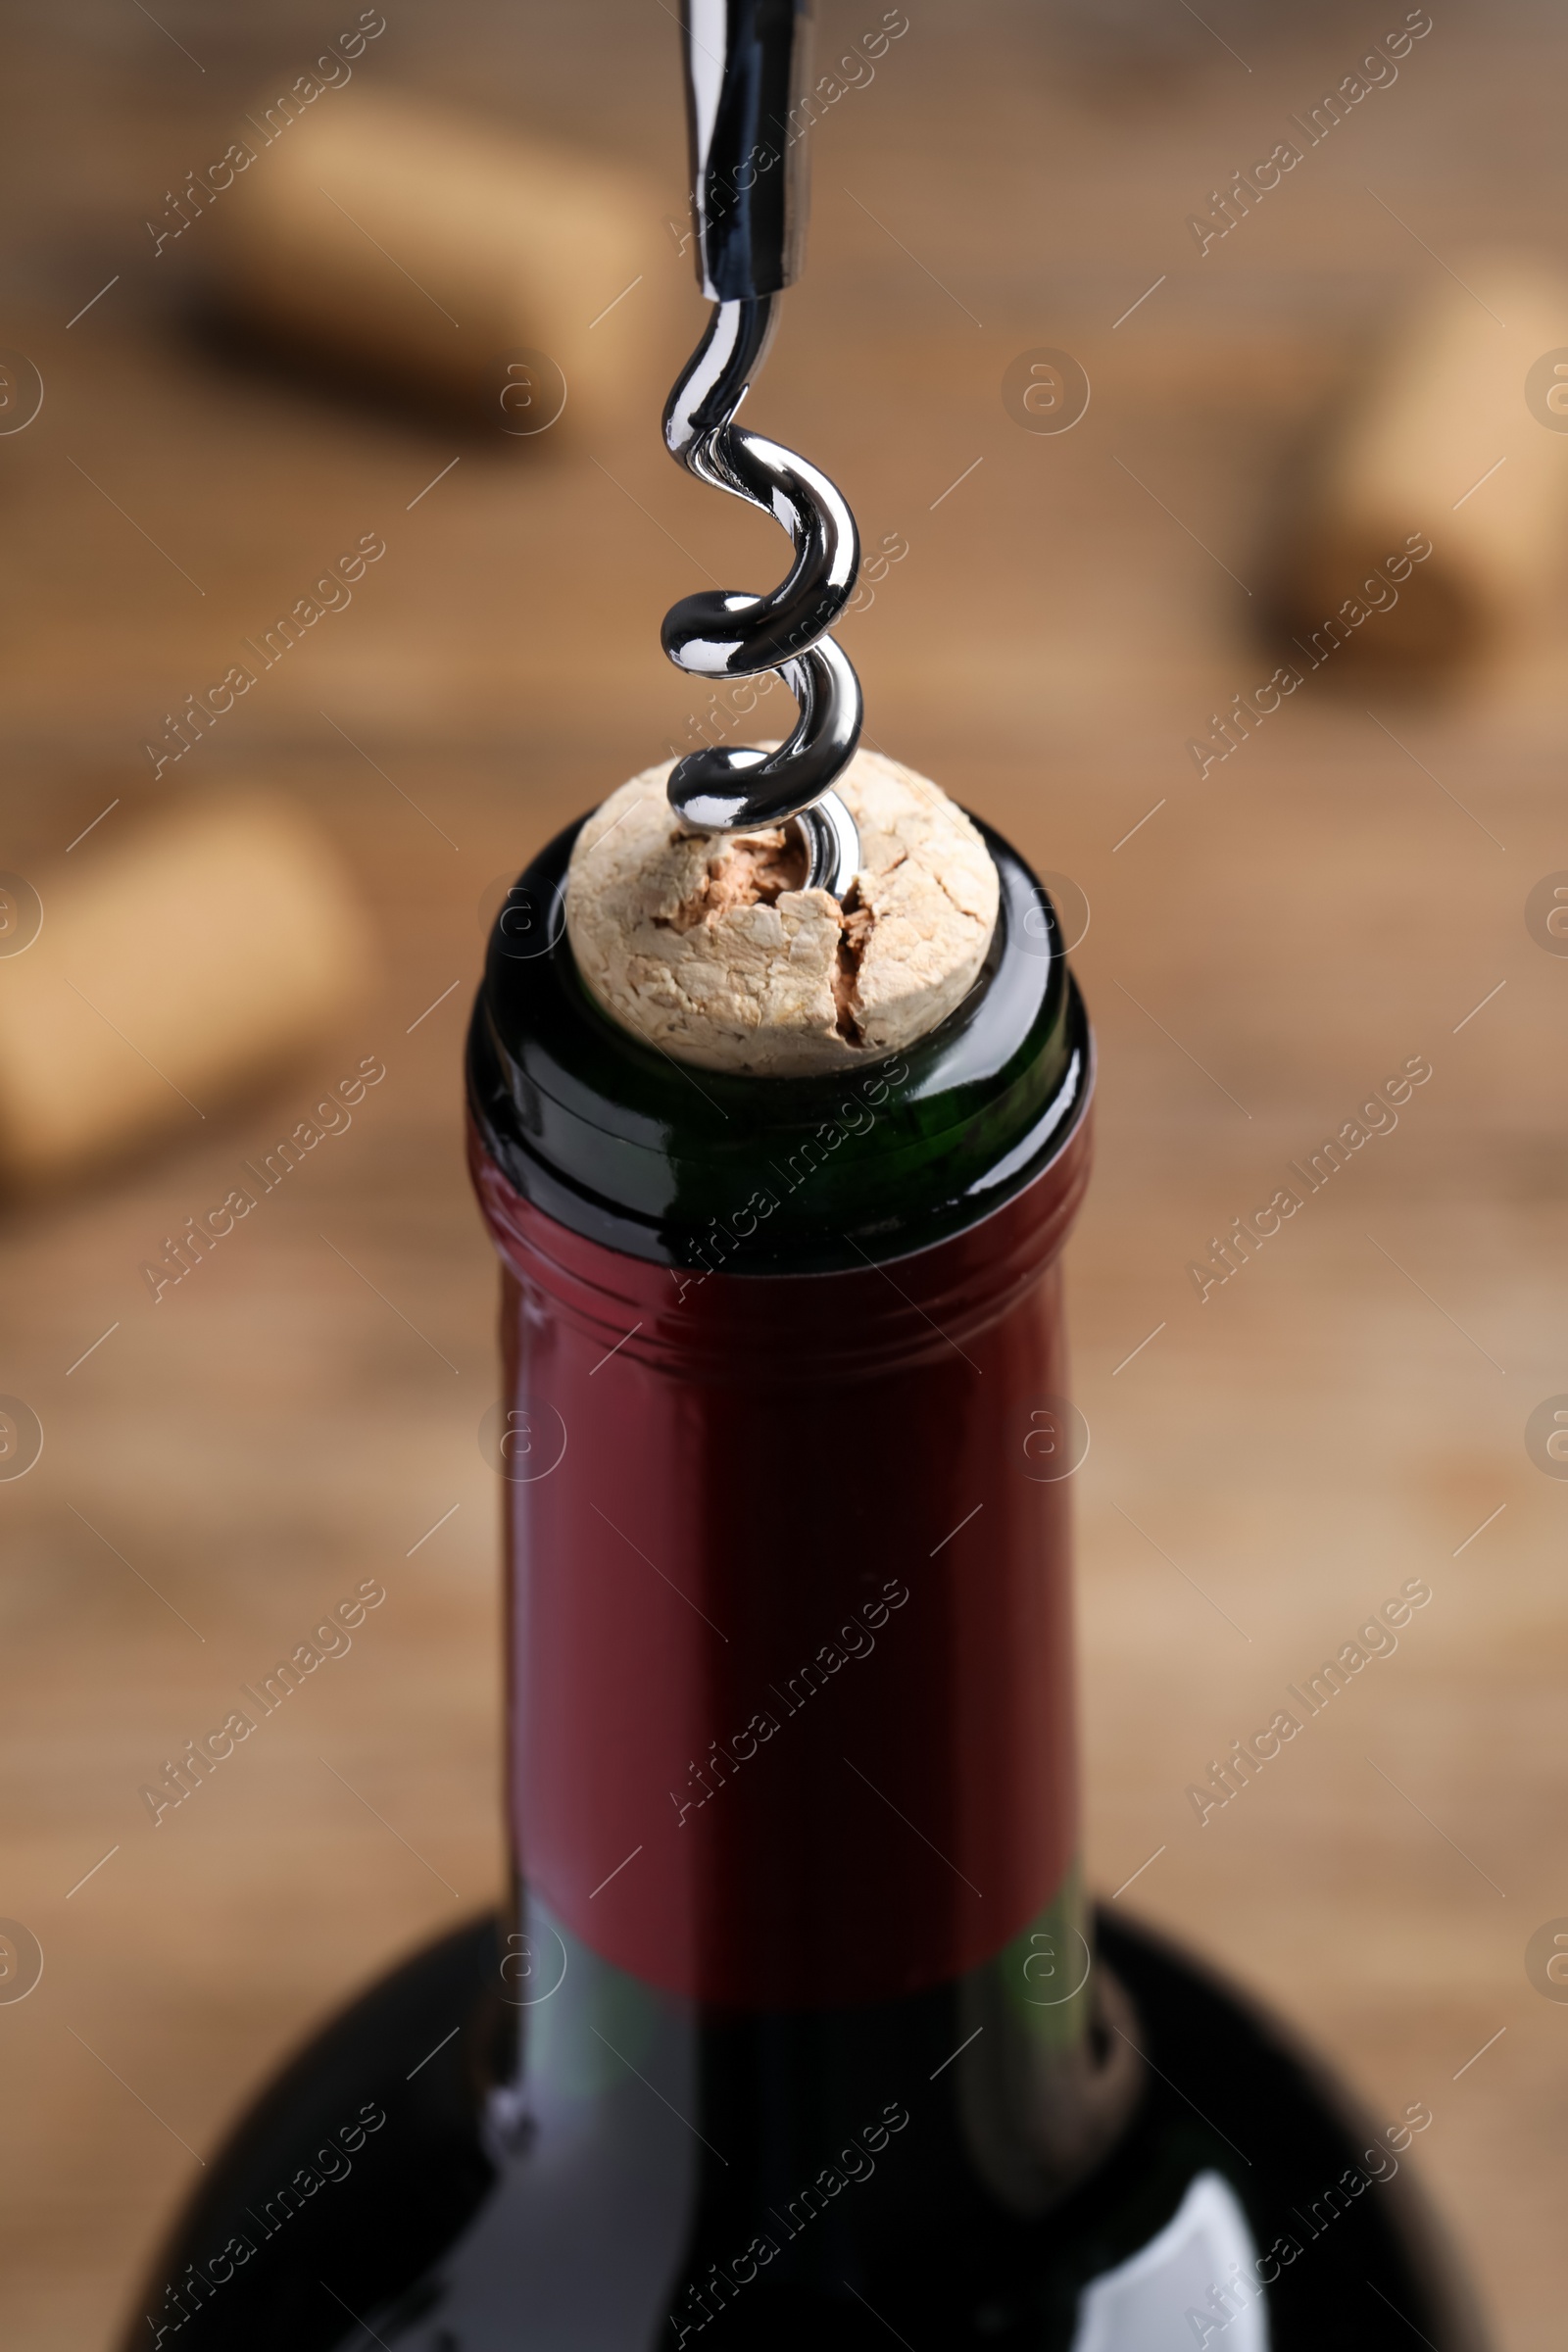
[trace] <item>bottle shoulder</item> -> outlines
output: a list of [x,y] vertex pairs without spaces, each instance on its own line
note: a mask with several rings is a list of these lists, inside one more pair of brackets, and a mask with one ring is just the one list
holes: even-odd
[[[1165,1946],[1118,1922],[1102,1929],[1103,1956],[1125,1992],[1143,2081],[1114,2146],[1071,2192],[1033,2214],[1009,2205],[963,2155],[961,2054],[933,2080],[914,2044],[852,2132],[830,2129],[810,2157],[746,2145],[727,2132],[722,2036],[670,2034],[638,1999],[598,2000],[591,2042],[557,1998],[548,1954],[525,1981],[510,1968],[504,1929],[480,1921],[395,1970],[316,2038],[251,2112],[210,2173],[157,2265],[123,2341],[238,2351],[344,2352],[375,2340],[415,2352],[645,2352],[703,2341],[704,2352],[768,2352],[802,2340],[869,2348],[891,2328],[917,2352],[957,2342],[1038,2352],[1152,2352],[1200,2339],[1187,2314],[1207,2315],[1227,2352],[1382,2351],[1392,2308],[1442,2352],[1474,2352],[1481,2338],[1450,2285],[1432,2225],[1387,2133],[1370,2132],[1273,2026]],[[761,2035],[753,2060],[788,2064],[789,2041]]]

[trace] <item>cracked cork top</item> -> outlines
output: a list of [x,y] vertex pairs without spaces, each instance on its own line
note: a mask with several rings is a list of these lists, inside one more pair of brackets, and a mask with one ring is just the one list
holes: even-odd
[[582,825],[566,881],[565,923],[579,971],[599,1005],[632,1034],[694,1065],[743,1074],[796,1076],[830,1072],[895,1054],[938,1026],[973,987],[990,945],[999,909],[999,875],[980,835],[963,811],[930,781],[879,754],[861,750],[835,784],[860,830],[861,866],[842,903],[823,889],[802,890],[807,854],[793,825],[726,837],[687,832],[665,797],[670,762],[650,768],[621,787]]

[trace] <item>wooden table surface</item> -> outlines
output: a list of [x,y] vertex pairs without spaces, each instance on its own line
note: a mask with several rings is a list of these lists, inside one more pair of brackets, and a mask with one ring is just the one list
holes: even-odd
[[[1400,71],[1227,243],[1200,260],[1185,217],[1360,54],[1366,12],[1323,7],[1288,29],[1257,0],[1191,12],[909,3],[910,30],[819,132],[809,266],[754,407],[909,551],[847,630],[876,744],[929,772],[1088,896],[1093,921],[1075,958],[1101,1034],[1099,1175],[1069,1255],[1077,1394],[1094,1438],[1078,1486],[1089,1861],[1102,1890],[1219,1960],[1309,2032],[1383,2119],[1427,2101],[1420,2164],[1511,2352],[1559,2346],[1568,2014],[1526,1980],[1528,1938],[1568,1907],[1563,1847],[1566,1489],[1526,1457],[1527,1414],[1568,1385],[1562,1018],[1568,969],[1525,931],[1529,886],[1568,862],[1559,608],[1480,673],[1424,693],[1326,674],[1202,783],[1185,742],[1272,664],[1254,623],[1294,449],[1380,317],[1476,238],[1561,246],[1568,31],[1529,5],[1446,10]],[[236,2108],[314,2017],[498,1889],[496,1489],[475,1436],[497,1390],[493,1270],[461,1165],[459,1049],[489,892],[557,825],[662,752],[692,705],[657,647],[663,607],[702,578],[775,577],[776,541],[667,465],[655,429],[666,379],[703,315],[681,259],[639,290],[663,337],[619,432],[588,448],[489,440],[223,357],[191,336],[142,224],[253,93],[313,56],[318,12],[76,1],[11,26],[3,329],[44,374],[43,413],[0,445],[4,858],[25,873],[117,799],[103,846],[153,799],[143,741],[339,548],[369,528],[388,542],[373,577],[186,761],[179,788],[200,797],[257,778],[299,797],[339,842],[384,943],[370,1009],[269,1094],[0,1225],[0,1388],[29,1399],[48,1431],[36,1472],[1,1489],[5,1852],[0,1907],[42,1939],[44,1980],[0,2018],[6,2112],[0,2336],[32,2352],[108,2345],[152,2240]],[[507,7],[399,7],[362,71],[632,158],[677,215],[683,203],[674,27],[657,0]],[[196,1277],[154,1308],[137,1263],[364,1053],[389,1071],[353,1122]],[[388,1592],[341,1658],[155,1832],[136,1790],[366,1576]],[[1183,1791],[1412,1577],[1434,1599],[1239,1801],[1200,1828]],[[1434,1075],[1242,1276],[1200,1303],[1185,1267],[1410,1055]],[[1061,437],[1018,430],[997,390],[1008,360],[1037,344],[1071,349],[1094,381],[1089,416]],[[824,36],[856,37],[881,13],[825,0]]]

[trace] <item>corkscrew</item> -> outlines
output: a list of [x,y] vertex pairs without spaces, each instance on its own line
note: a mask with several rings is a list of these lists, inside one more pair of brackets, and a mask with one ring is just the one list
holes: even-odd
[[855,819],[832,787],[856,752],[863,706],[857,672],[829,632],[855,591],[859,560],[858,534],[848,502],[824,473],[785,448],[735,423],[735,416],[765,357],[777,321],[778,298],[798,274],[807,203],[805,142],[810,0],[683,0],[682,24],[699,279],[714,308],[705,335],[670,394],[662,422],[667,449],[700,482],[747,500],[790,531],[796,559],[785,580],[768,595],[717,590],[683,597],[664,618],[661,638],[670,661],[689,673],[716,682],[775,671],[799,705],[798,722],[779,750],[710,746],[679,760],[668,779],[668,799],[691,830],[731,834],[796,821],[808,850],[806,883],[844,898],[859,863]]

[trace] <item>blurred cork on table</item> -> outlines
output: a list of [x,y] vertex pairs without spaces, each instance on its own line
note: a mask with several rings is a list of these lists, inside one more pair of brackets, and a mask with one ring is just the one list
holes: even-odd
[[1552,266],[1524,254],[1457,254],[1452,269],[1399,314],[1346,391],[1289,500],[1284,559],[1276,565],[1273,601],[1287,655],[1291,643],[1382,669],[1429,678],[1505,646],[1561,581],[1568,553],[1568,280]]
[[245,791],[214,804],[178,803],[116,840],[26,877],[0,873],[0,1186],[14,1192],[87,1173],[159,1137],[195,1134],[236,1097],[328,1034],[361,996],[374,961],[367,925],[333,851],[310,820],[280,798]]
[[516,136],[413,94],[325,82],[313,95],[262,96],[239,123],[220,170],[205,285],[210,310],[250,337],[378,390],[417,400],[522,439],[559,427],[572,437],[650,402],[660,363],[647,355],[656,315],[646,284],[655,270],[667,278],[670,254],[656,194],[625,167],[565,144]]

